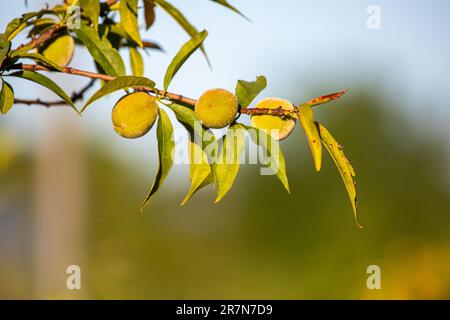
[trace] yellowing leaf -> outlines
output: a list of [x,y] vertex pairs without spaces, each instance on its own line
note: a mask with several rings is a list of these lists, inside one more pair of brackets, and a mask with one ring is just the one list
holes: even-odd
[[217,186],[217,196],[215,203],[219,202],[227,193],[231,188],[237,176],[240,165],[240,158],[245,146],[244,127],[238,123],[229,127],[223,140],[222,147],[217,160],[214,172]]
[[123,28],[126,33],[130,38],[132,40],[142,48],[142,43],[138,28],[137,13],[138,15],[138,0],[121,0],[119,4],[119,8],[121,24]]
[[0,94],[0,110],[1,114],[6,114],[12,107],[14,103],[14,92],[12,88],[9,84],[4,81],[3,80],[2,87]]
[[347,158],[345,156],[339,144],[332,136],[326,128],[322,125],[316,122],[316,125],[319,131],[321,139],[324,145],[329,152],[335,163],[338,169],[343,180],[349,196],[351,203],[356,223],[358,227],[362,228],[358,221],[357,208],[356,186],[355,177],[355,173]]
[[171,62],[166,71],[164,79],[164,91],[169,87],[170,83],[177,72],[184,63],[201,45],[207,36],[208,34],[206,30],[203,31],[195,35],[182,46]]
[[141,207],[141,212],[142,212],[147,203],[158,190],[163,183],[167,176],[173,164],[173,156],[175,147],[175,143],[173,137],[173,128],[169,118],[165,111],[160,108],[159,110],[159,114],[157,132],[158,147],[159,159],[159,168],[156,176],[152,186],[148,194]]
[[298,117],[306,135],[314,161],[316,171],[319,172],[321,168],[322,156],[322,150],[319,133],[313,119],[313,112],[311,106],[307,104],[303,104],[297,108],[298,112]]
[[129,47],[130,58],[130,62],[133,75],[135,76],[139,76],[139,77],[143,76],[144,70],[144,64],[142,56],[136,47]]

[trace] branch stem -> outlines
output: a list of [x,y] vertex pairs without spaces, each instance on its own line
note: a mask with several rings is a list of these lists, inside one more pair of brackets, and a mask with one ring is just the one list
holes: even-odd
[[[165,92],[161,90],[155,88],[143,87],[135,87],[136,90],[143,91],[151,92],[158,95],[178,102],[184,104],[195,106],[197,100],[185,97],[181,95],[169,92]],[[110,81],[115,79],[116,77],[108,75],[86,71],[73,68],[69,67],[62,68],[63,73],[85,77],[92,79],[98,79],[106,81]],[[10,67],[10,69],[15,70],[40,71],[57,72],[61,72],[56,70],[52,70],[46,67],[38,65],[32,64],[17,64]]]
[[[116,77],[104,74],[96,73],[69,67],[62,68],[63,71],[53,70],[46,67],[34,64],[15,64],[10,67],[11,70],[24,70],[36,72],[36,71],[57,72],[85,77],[95,80],[99,79],[105,81],[110,81],[115,79]],[[150,92],[165,99],[174,101],[180,103],[193,109],[197,102],[197,100],[178,94],[154,88],[146,87],[134,87],[134,90]],[[288,111],[281,108],[274,109],[258,108],[241,108],[239,113],[250,115],[272,115],[282,117],[292,116],[292,111]],[[36,100],[30,100],[16,99],[15,102],[29,105],[34,103],[47,106],[61,105],[63,101],[47,102],[38,99]],[[76,98],[77,101],[82,98],[83,90]]]

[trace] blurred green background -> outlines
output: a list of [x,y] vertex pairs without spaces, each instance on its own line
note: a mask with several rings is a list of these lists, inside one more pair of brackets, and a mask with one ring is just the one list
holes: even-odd
[[[292,35],[274,41],[296,44],[298,64],[292,64],[290,58],[283,59],[283,51],[258,54],[266,44],[256,39],[247,52],[227,52],[220,43],[211,45],[211,57],[217,68],[209,72],[200,55],[181,72],[176,89],[193,97],[209,87],[220,86],[232,88],[238,78],[250,79],[260,73],[268,75],[269,87],[264,96],[276,95],[297,102],[347,87],[351,91],[338,101],[316,108],[316,116],[342,144],[357,173],[358,202],[363,231],[355,226],[349,201],[339,175],[327,153],[321,174],[315,174],[305,137],[299,127],[282,145],[286,159],[292,194],[288,195],[274,176],[261,176],[256,165],[242,165],[234,187],[219,205],[213,205],[213,189],[202,190],[184,207],[178,206],[189,187],[187,166],[176,166],[169,179],[143,215],[138,209],[157,168],[154,132],[137,141],[123,140],[109,128],[111,97],[79,119],[63,108],[56,110],[19,106],[0,119],[0,298],[179,299],[333,299],[418,299],[450,299],[450,217],[448,99],[445,92],[436,93],[436,88],[448,87],[448,60],[434,60],[443,70],[415,65],[413,50],[426,41],[435,44],[429,51],[450,52],[448,46],[434,40],[435,32],[423,26],[416,27],[426,33],[415,43],[410,43],[411,55],[405,55],[387,42],[399,27],[405,28],[393,13],[406,8],[414,14],[422,9],[416,2],[397,1],[397,6],[380,4],[387,21],[379,31],[367,31],[365,25],[367,2],[350,11],[350,1],[342,1],[344,11],[334,11],[334,21],[341,29],[352,30],[344,16],[345,10],[361,15],[356,23],[361,30],[347,33],[348,41],[332,48],[318,47],[319,57],[300,51],[303,46],[314,52],[300,32],[283,19],[277,10],[287,14],[299,5],[313,19],[321,14],[318,7],[308,7],[305,2],[286,1],[271,13],[273,20],[264,20],[269,10],[255,1],[242,1],[242,10],[255,21],[250,26],[230,13],[208,7],[212,14],[203,23],[207,29],[217,15],[220,19],[217,28],[224,28],[227,22],[240,24],[229,31],[233,37],[246,28],[264,30],[276,24]],[[178,37],[169,42],[168,54],[155,56],[165,62],[158,72],[152,70],[152,57],[148,58],[148,76],[160,77],[172,54],[185,35],[176,29]],[[82,272],[82,291],[66,290],[66,267],[71,264],[80,265]],[[382,290],[368,290],[366,268],[373,264],[381,266]],[[356,48],[381,36],[384,49],[364,56]],[[324,38],[335,31],[329,17],[324,26],[314,25],[308,31]],[[408,66],[416,66],[416,77],[429,79],[418,95],[420,80],[412,86]],[[33,85],[23,84],[22,93],[47,94]],[[164,42],[175,30],[162,35],[159,29],[151,36]],[[447,3],[436,1],[434,15],[449,7]],[[23,4],[18,4],[9,19],[22,13]],[[161,15],[161,30],[172,24]],[[360,69],[353,66],[367,58],[367,67]],[[191,6],[174,1],[194,16]],[[248,63],[247,53],[258,57],[253,64]],[[66,82],[68,89],[79,83],[72,79]],[[401,67],[397,63],[403,58],[412,62]],[[85,67],[79,59],[71,65]],[[425,55],[423,59],[429,62],[435,56]],[[410,25],[419,25],[419,20],[409,20]],[[230,67],[230,54],[237,60]],[[329,1],[320,1],[324,5],[334,5]]]

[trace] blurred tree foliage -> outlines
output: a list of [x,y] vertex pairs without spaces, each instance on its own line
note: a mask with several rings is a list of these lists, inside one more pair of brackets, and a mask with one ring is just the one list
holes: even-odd
[[[350,155],[361,173],[358,185],[361,191],[360,201],[364,230],[357,230],[352,220],[345,217],[350,210],[331,160],[325,162],[324,173],[319,175],[303,168],[298,162],[311,164],[310,156],[297,150],[308,150],[297,145],[307,143],[299,133],[286,147],[293,190],[299,190],[290,196],[284,194],[275,183],[261,183],[275,177],[254,175],[255,167],[245,165],[244,175],[228,201],[217,207],[208,206],[202,197],[211,198],[213,194],[203,193],[201,198],[181,210],[168,193],[146,216],[135,215],[135,200],[140,197],[138,185],[133,192],[128,187],[133,181],[116,184],[117,177],[110,174],[121,169],[104,158],[95,158],[91,189],[96,191],[92,196],[91,258],[93,297],[106,298],[362,298],[449,298],[450,278],[450,255],[443,250],[450,245],[449,224],[450,194],[442,173],[449,169],[445,153],[437,143],[417,138],[418,134],[401,116],[373,96],[361,93],[326,109],[331,130],[341,133],[338,139],[349,142]],[[382,267],[383,290],[371,293],[365,286],[367,265],[378,264]],[[437,275],[441,285],[429,293],[427,276],[435,283]],[[428,252],[426,270],[416,270],[424,264],[420,259],[422,251]],[[128,197],[113,197],[127,192]],[[105,185],[113,186],[114,190],[104,189]]]
[[[423,137],[390,105],[376,96],[362,93],[349,95],[347,99],[329,107],[326,114],[330,129],[341,134],[336,138],[348,142],[349,155],[359,170],[360,208],[365,229],[359,231],[352,220],[339,176],[330,160],[325,161],[322,175],[309,170],[301,170],[304,164],[311,165],[310,155],[298,150],[307,150],[305,138],[298,132],[287,142],[286,155],[293,190],[299,191],[290,195],[284,194],[273,176],[256,176],[257,166],[243,166],[238,185],[229,195],[230,200],[217,205],[210,204],[204,198],[210,199],[215,195],[205,190],[187,206],[181,208],[172,199],[178,191],[168,190],[163,192],[146,215],[137,214],[136,204],[142,195],[142,185],[147,183],[107,153],[100,153],[94,141],[90,150],[90,189],[89,238],[86,245],[89,265],[85,267],[85,287],[90,298],[391,298],[450,298],[450,248],[449,224],[450,193],[444,172],[448,171],[448,160],[439,140]],[[26,160],[14,163],[15,169],[1,172],[0,187],[2,194],[0,213],[0,297],[29,297],[31,288],[27,264],[29,242],[18,239],[26,233],[26,226],[30,222],[26,214],[27,182],[30,178]],[[372,264],[380,265],[382,272],[382,291],[366,290],[366,267]],[[274,183],[261,183],[268,179]]]

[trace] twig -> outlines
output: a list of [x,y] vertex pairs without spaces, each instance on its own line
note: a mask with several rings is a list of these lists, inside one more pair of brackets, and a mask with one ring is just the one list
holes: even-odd
[[[98,79],[106,81],[114,80],[116,77],[108,75],[86,71],[68,67],[63,68],[62,71],[52,70],[43,66],[32,64],[16,64],[9,67],[9,69],[14,70],[42,71],[55,72],[59,72],[86,77],[93,80]],[[191,108],[192,109],[196,106],[197,100],[174,93],[164,91],[159,89],[142,86],[135,86],[134,89],[138,91],[143,91],[150,92],[169,100],[175,101]],[[282,117],[288,117],[292,116],[293,111],[285,110],[282,107],[274,109],[260,108],[241,108],[239,113],[250,115],[272,115]],[[33,103],[49,106],[62,104],[59,101],[48,104],[43,101],[38,99],[34,101],[26,100],[19,100],[18,98],[17,103],[31,104]],[[83,94],[81,94],[77,99],[81,99]]]
[[[14,101],[15,104],[34,105],[34,104],[41,105],[47,107],[49,107],[61,105],[68,105],[66,104],[68,103],[63,100],[49,101],[44,101],[40,99],[39,98],[34,100],[26,99],[15,98]],[[71,99],[74,103],[78,101],[78,100],[82,100],[87,90],[91,88],[94,84],[96,80],[97,79],[91,79],[91,81],[84,87],[79,91],[72,94]]]
[[38,48],[41,46],[57,32],[63,28],[63,24],[55,24],[54,26],[43,33],[40,36],[32,38],[32,40],[27,43],[23,44],[22,44],[15,49],[17,50],[22,49],[22,48],[30,46],[30,49],[34,48]]
[[290,110],[286,110],[281,107],[275,109],[263,108],[242,108],[240,109],[240,113],[250,115],[271,115],[280,117],[284,118],[287,117],[291,117],[294,112],[294,111]]
[[[154,88],[139,86],[134,88],[139,91],[144,91],[151,92],[169,100],[173,100],[186,105],[195,106],[197,100],[185,97],[181,95]],[[116,77],[108,75],[86,71],[73,68],[69,67],[62,68],[63,73],[81,76],[93,79],[98,79],[106,81],[110,81],[115,79]],[[14,70],[42,71],[57,72],[61,72],[56,70],[52,70],[43,66],[31,64],[15,64],[8,68]]]

